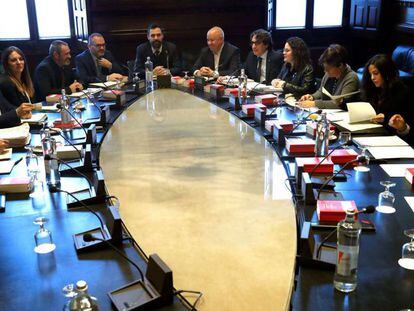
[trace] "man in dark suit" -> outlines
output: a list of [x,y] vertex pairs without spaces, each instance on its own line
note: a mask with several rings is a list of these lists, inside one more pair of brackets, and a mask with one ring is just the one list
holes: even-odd
[[136,50],[136,55],[134,71],[138,73],[141,77],[145,77],[145,64],[148,56],[153,63],[154,69],[153,71],[155,75],[165,75],[170,72],[173,75],[179,75],[182,71],[182,63],[180,54],[175,44],[164,40],[164,35],[161,27],[155,24],[149,24],[147,31],[147,36],[148,42],[139,45]]
[[224,31],[219,27],[215,26],[207,32],[207,43],[208,47],[203,48],[193,68],[194,75],[199,76],[212,77],[217,78],[218,76],[231,75],[235,74],[240,67],[240,50],[236,47],[227,42],[224,41]]
[[91,83],[98,82],[121,80],[123,79],[123,69],[114,59],[111,52],[106,49],[106,43],[104,37],[98,33],[92,33],[88,39],[88,49],[75,57],[77,74],[82,83],[87,85]]
[[283,56],[282,52],[272,50],[272,38],[269,32],[262,29],[258,29],[251,33],[250,37],[252,49],[246,60],[245,67],[245,72],[249,78],[257,82],[265,84],[270,84],[273,79],[276,79],[283,65]]
[[37,100],[43,101],[47,95],[54,94],[60,94],[62,89],[65,89],[67,94],[83,89],[82,84],[76,81],[75,74],[70,66],[71,60],[70,48],[66,42],[60,40],[56,40],[51,43],[49,50],[49,55],[36,67],[34,83]]

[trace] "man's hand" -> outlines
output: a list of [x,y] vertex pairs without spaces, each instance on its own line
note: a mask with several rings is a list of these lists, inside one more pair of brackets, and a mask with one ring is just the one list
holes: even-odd
[[109,69],[110,71],[112,67],[112,63],[108,60],[104,58],[100,58],[99,60],[98,58],[98,64],[103,67]]
[[8,148],[8,141],[6,140],[0,139],[0,153],[3,153],[6,148]]
[[16,107],[16,112],[19,118],[24,119],[30,119],[32,115],[32,113],[31,112],[34,107],[35,106],[29,103],[22,103],[17,109]]
[[314,99],[312,95],[308,94],[304,95],[298,100],[301,101],[313,101]]
[[117,73],[113,73],[107,76],[107,81],[113,81],[117,80],[121,81],[123,79],[123,75]]
[[154,68],[154,74],[157,75],[166,75],[168,72],[168,70],[162,66],[158,66]]
[[311,100],[304,100],[306,101],[301,101],[297,104],[301,107],[304,108],[309,108],[317,106],[315,105],[315,101]]
[[75,92],[83,90],[83,85],[75,80],[69,87],[72,93],[76,93]]
[[199,71],[202,76],[214,77],[212,76],[214,76],[214,72],[211,68],[207,67],[202,67]]

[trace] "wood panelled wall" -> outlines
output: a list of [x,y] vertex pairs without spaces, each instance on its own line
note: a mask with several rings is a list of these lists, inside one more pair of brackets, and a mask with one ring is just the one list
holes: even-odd
[[116,0],[88,0],[89,15],[89,28],[91,32],[99,32],[105,35],[108,46],[120,61],[125,62],[135,57],[136,46],[146,40],[146,29],[148,24],[154,22],[161,25],[165,30],[166,39],[176,43],[183,55],[185,62],[191,65],[201,48],[206,45],[206,31],[214,25],[219,25],[224,29],[227,40],[242,49],[243,60],[247,54],[249,47],[249,33],[258,28],[264,28],[266,24],[266,1],[234,0],[225,1],[219,0],[173,0]]

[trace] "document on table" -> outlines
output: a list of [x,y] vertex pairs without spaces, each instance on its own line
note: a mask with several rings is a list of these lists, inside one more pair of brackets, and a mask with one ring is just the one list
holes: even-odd
[[12,148],[7,148],[1,153],[0,154],[0,160],[7,160],[11,159],[12,153]]
[[376,113],[374,109],[370,103],[366,102],[350,102],[352,103],[347,103],[347,105],[349,116],[349,123],[353,124],[354,123],[369,122],[372,118],[376,116]]
[[361,137],[353,138],[354,143],[355,143],[361,147],[376,147],[397,146],[408,146],[408,144],[398,136],[394,135],[395,136],[379,136],[365,137]]
[[414,197],[412,196],[406,196],[404,197],[406,201],[414,213]]
[[414,168],[414,163],[412,164],[380,164],[380,166],[389,176],[390,177],[405,177],[405,173],[407,168]]
[[380,124],[368,123],[350,124],[349,122],[343,121],[337,121],[339,122],[335,122],[338,126],[342,127],[351,132],[363,131],[364,130],[379,128],[384,127]]
[[344,121],[348,123],[349,119],[349,115],[347,111],[343,111],[339,110],[340,111],[333,111],[327,112],[327,119],[331,122],[333,122]]
[[90,83],[90,85],[95,87],[102,88],[110,88],[115,86],[119,82],[115,81],[105,81],[107,82],[95,83]]
[[322,88],[322,93],[329,97],[330,99],[335,100],[340,99],[356,94],[360,92],[359,90],[357,91],[345,94],[337,95],[331,95],[323,86]]
[[35,113],[37,114],[32,114],[32,117],[29,119],[21,119],[22,124],[23,123],[36,124],[41,123],[47,119],[47,115],[44,113]]
[[400,147],[368,147],[367,149],[375,159],[393,159],[410,158],[414,158],[414,150],[412,147],[408,146],[404,146]]

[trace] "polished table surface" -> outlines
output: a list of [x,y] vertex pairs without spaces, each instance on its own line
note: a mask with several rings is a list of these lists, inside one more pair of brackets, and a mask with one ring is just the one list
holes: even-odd
[[175,289],[201,290],[204,296],[197,310],[288,310],[293,287],[296,247],[296,229],[295,212],[290,193],[285,186],[286,173],[280,161],[270,145],[250,127],[229,113],[206,101],[176,90],[169,89],[156,91],[142,97],[125,111],[107,133],[101,148],[100,158],[109,194],[118,196],[121,203],[120,210],[122,219],[133,236],[147,254],[157,253],[173,271]]

